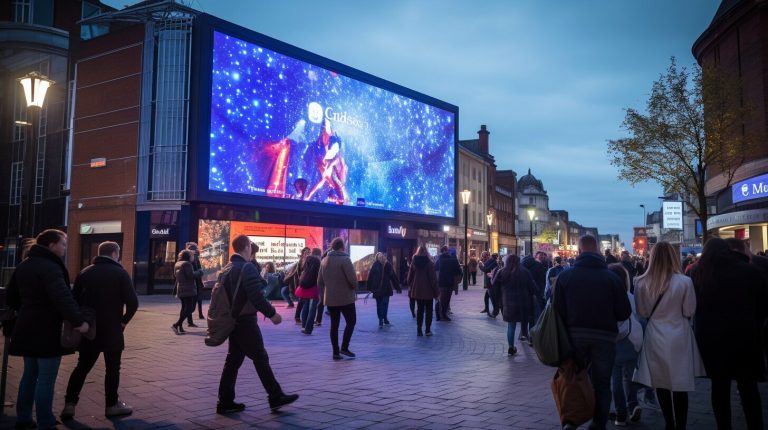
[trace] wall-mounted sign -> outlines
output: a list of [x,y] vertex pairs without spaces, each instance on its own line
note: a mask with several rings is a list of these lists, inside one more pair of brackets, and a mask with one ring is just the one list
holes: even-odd
[[102,157],[100,158],[94,158],[90,160],[90,166],[91,168],[95,168],[106,167],[106,158]]
[[386,229],[387,236],[391,237],[408,238],[413,238],[417,236],[417,230],[413,229],[406,225],[387,225],[387,231]]
[[737,203],[745,201],[768,197],[768,174],[764,174],[736,183],[731,186],[732,192],[732,199],[733,203]]
[[664,201],[662,204],[662,228],[673,230],[683,230],[683,202],[679,201]]
[[162,238],[175,237],[177,228],[173,226],[165,224],[152,224],[150,227],[150,238]]
[[764,223],[768,222],[768,209],[756,209],[754,210],[742,211],[738,212],[722,214],[709,217],[707,221],[707,228],[708,230],[742,224],[751,224]]

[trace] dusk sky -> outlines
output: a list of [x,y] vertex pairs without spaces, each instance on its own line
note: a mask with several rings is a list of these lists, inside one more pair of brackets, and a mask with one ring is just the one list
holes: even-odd
[[[542,180],[550,198],[550,209],[568,210],[571,220],[599,229],[600,233],[618,233],[626,244],[631,245],[632,226],[642,224],[642,203],[651,211],[660,206],[661,187],[647,183],[634,188],[617,177],[617,169],[610,165],[606,153],[606,140],[626,136],[621,127],[625,107],[643,108],[653,83],[675,55],[682,66],[694,65],[691,46],[709,24],[721,0],[609,0],[567,1],[511,0],[501,1],[399,0],[358,2],[327,0],[322,2],[294,1],[201,0],[184,2],[194,8],[460,107],[460,139],[475,139],[481,123],[489,126],[490,148],[499,169],[513,169],[522,177],[530,167],[535,176]],[[104,2],[118,8],[135,2],[110,0]]]

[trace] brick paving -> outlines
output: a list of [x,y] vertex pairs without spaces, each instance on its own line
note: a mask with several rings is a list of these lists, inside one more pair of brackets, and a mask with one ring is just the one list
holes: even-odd
[[[559,424],[548,383],[555,370],[541,365],[528,345],[518,345],[519,353],[514,357],[506,356],[506,324],[481,314],[483,291],[478,286],[453,297],[454,322],[433,323],[434,337],[416,337],[415,323],[410,314],[406,294],[393,296],[390,306],[390,327],[378,329],[374,299],[357,301],[358,322],[350,347],[357,355],[357,359],[332,362],[328,333],[329,317],[308,337],[293,323],[293,309],[286,309],[282,301],[273,302],[285,320],[278,327],[259,319],[274,372],[286,392],[301,394],[299,401],[277,413],[270,413],[265,393],[252,366],[246,361],[240,371],[237,386],[237,401],[247,404],[243,413],[222,416],[215,414],[218,382],[226,352],[226,346],[213,348],[203,345],[204,328],[190,329],[186,336],[175,336],[170,329],[180,306],[172,297],[142,296],[140,310],[127,329],[120,390],[121,398],[136,410],[132,416],[110,420],[103,417],[103,364],[100,360],[87,379],[74,420],[59,427],[134,429],[236,429],[249,427],[291,429],[480,429],[559,429]],[[698,391],[690,396],[689,429],[716,428],[709,405],[708,382],[701,379]],[[74,355],[64,357],[56,386],[55,413],[60,412],[66,383],[76,360]],[[15,402],[22,364],[18,357],[10,357],[6,402]],[[659,410],[645,409],[641,423],[628,426],[634,429],[664,428]],[[734,388],[734,428],[746,428]],[[6,417],[0,418],[0,428],[13,428],[15,410],[13,406],[6,407]],[[761,383],[764,410],[768,410],[768,389]]]

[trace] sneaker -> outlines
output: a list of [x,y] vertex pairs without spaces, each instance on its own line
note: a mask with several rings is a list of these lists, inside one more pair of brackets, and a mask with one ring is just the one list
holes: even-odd
[[485,309],[479,312],[482,313],[489,314],[489,310],[487,309]]
[[343,360],[343,356],[338,353],[334,353],[332,357],[335,361]]
[[171,328],[173,328],[172,329],[176,335],[182,335],[186,333],[180,325],[173,324]]
[[379,327],[382,328],[384,324],[384,321],[383,320],[379,320]]
[[131,415],[134,410],[119,399],[113,406],[109,406],[105,408],[105,417],[111,417]]
[[281,407],[290,404],[294,402],[299,398],[299,394],[292,394],[288,395],[283,393],[279,396],[269,399],[269,403],[271,411],[276,411]]
[[59,417],[63,420],[68,420],[73,418],[75,414],[75,410],[76,404],[74,403],[65,403],[65,405]]
[[303,324],[300,318],[296,318],[295,321],[296,324],[299,325],[303,325]]
[[306,335],[311,335],[312,333],[312,332],[305,329],[302,329],[301,332],[302,333]]
[[245,409],[245,404],[232,402],[233,403],[225,403],[227,404],[218,403],[216,409],[216,414],[227,414],[240,412]]
[[206,318],[202,315],[199,315],[198,318],[199,320],[203,320]]
[[348,357],[352,358],[356,357],[356,355],[348,349],[342,349],[339,353]]
[[391,322],[390,324],[389,320],[384,319],[386,320],[383,321],[384,325],[391,325]]
[[511,356],[515,355],[517,352],[517,348],[513,346],[508,348],[508,355]]
[[432,336],[433,334],[432,332],[428,330],[429,331],[426,331],[425,335],[428,336]]
[[422,337],[423,336],[423,332],[421,330],[417,330],[417,335],[418,337]]
[[629,418],[631,422],[639,422],[641,418],[642,410],[643,409],[639,406],[635,406],[632,411]]
[[193,321],[192,323],[188,323],[188,327],[193,328],[199,328],[199,326],[195,324],[194,323]]
[[618,417],[617,417],[614,422],[615,426],[620,427],[626,427],[628,423],[628,420],[625,418],[621,419]]

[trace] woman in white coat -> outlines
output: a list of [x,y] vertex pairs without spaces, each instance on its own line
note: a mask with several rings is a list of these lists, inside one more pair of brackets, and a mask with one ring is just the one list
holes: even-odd
[[648,321],[634,381],[656,389],[658,400],[664,416],[667,430],[686,429],[688,405],[688,391],[695,391],[694,378],[705,374],[704,369],[690,322],[696,310],[696,296],[691,279],[681,273],[680,261],[674,248],[667,242],[659,242],[652,248],[647,271],[635,279],[635,295],[637,314]]

